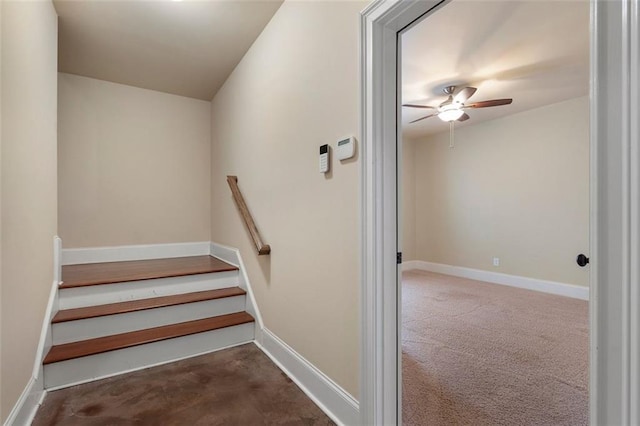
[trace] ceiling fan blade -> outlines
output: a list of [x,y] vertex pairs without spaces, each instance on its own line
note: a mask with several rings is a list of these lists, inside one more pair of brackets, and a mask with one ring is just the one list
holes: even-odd
[[460,122],[468,120],[471,117],[467,114],[465,113],[456,121],[460,121]]
[[470,104],[465,105],[464,108],[481,108],[498,106],[511,104],[512,103],[512,99],[494,99],[496,100],[481,101]]
[[420,118],[412,121],[409,124],[417,122],[423,120],[427,118],[438,115],[439,114],[435,113]]
[[436,109],[435,107],[424,105],[408,104],[404,104],[401,106],[406,107],[416,108],[429,109]]
[[457,103],[463,103],[469,99],[475,93],[477,89],[473,87],[466,87],[460,91],[454,98],[453,101]]
[[453,102],[453,98],[450,94],[447,99],[439,105],[439,107],[443,107],[444,106],[452,103]]

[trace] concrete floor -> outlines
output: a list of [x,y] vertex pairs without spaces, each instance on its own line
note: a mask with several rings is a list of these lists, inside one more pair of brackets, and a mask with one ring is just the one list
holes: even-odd
[[236,347],[193,358],[48,393],[33,422],[32,426],[57,425],[296,425],[334,425],[332,421],[259,349],[253,343]]

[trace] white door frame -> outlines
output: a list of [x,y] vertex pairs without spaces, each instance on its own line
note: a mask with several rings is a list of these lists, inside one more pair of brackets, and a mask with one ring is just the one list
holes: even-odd
[[[640,369],[640,145],[639,141],[640,99],[640,16],[638,0],[591,0],[591,97],[590,238],[591,277],[590,298],[590,421],[593,425],[638,425],[640,421]],[[361,327],[362,334],[360,406],[362,425],[392,425],[399,421],[399,380],[397,264],[397,162],[398,32],[441,2],[437,0],[376,0],[361,13],[361,82],[362,188]]]

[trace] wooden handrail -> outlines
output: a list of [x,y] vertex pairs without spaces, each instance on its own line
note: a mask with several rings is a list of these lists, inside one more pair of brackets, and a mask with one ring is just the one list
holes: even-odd
[[233,197],[242,217],[243,220],[252,238],[258,252],[258,255],[266,255],[271,253],[270,245],[264,244],[253,219],[244,200],[242,193],[241,193],[237,183],[238,179],[237,176],[227,176],[227,181],[231,190]]

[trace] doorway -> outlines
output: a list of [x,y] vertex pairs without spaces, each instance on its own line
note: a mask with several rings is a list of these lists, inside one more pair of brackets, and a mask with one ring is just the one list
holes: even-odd
[[579,253],[589,253],[589,5],[588,1],[552,3],[528,1],[510,3],[453,1],[401,34],[402,154],[398,234],[402,237],[403,269],[401,281],[402,415],[404,425],[501,424],[551,424],[584,425],[588,423],[588,324],[589,266],[575,263]]
[[[591,293],[590,300],[590,420],[592,424],[635,424],[640,420],[637,404],[640,386],[640,369],[637,362],[640,357],[640,290],[637,285],[640,274],[640,217],[637,200],[640,196],[640,165],[637,120],[633,120],[640,112],[637,100],[640,96],[638,64],[639,41],[639,12],[636,2],[595,2],[591,3],[590,35],[591,69],[590,94],[591,135],[590,200]],[[401,421],[398,408],[401,404],[398,341],[399,310],[397,289],[398,269],[396,262],[398,236],[396,231],[397,169],[396,145],[400,115],[395,103],[387,101],[396,98],[398,91],[398,34],[425,14],[449,3],[434,1],[375,2],[362,12],[362,189],[363,193],[362,214],[362,348],[360,408],[363,424],[393,424]]]

